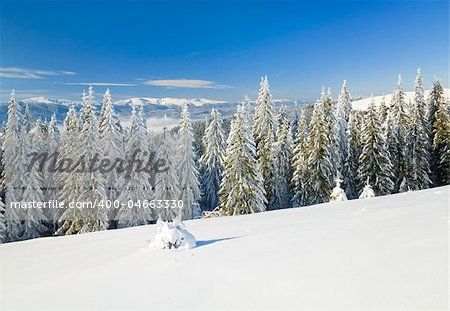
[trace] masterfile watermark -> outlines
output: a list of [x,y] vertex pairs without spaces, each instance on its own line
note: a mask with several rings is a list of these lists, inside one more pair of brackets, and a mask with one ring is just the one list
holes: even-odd
[[106,174],[114,170],[119,174],[124,174],[125,177],[130,177],[132,173],[159,173],[167,171],[169,169],[164,159],[158,159],[155,151],[150,153],[136,149],[132,154],[131,159],[126,159],[117,157],[113,159],[103,156],[99,153],[94,154],[91,158],[87,158],[85,154],[76,159],[69,157],[61,157],[59,152],[55,152],[51,154],[44,152],[40,153],[36,152],[30,153],[31,158],[27,168],[27,172],[31,172],[37,166],[36,170],[39,172],[62,173],[89,173],[98,172]]

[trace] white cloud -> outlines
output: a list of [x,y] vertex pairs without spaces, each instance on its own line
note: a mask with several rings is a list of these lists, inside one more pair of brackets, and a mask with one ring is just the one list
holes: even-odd
[[124,83],[106,82],[61,82],[59,84],[68,85],[91,86],[89,85],[95,86],[114,86],[121,87],[132,86],[136,86],[136,84],[128,83]]
[[214,81],[203,80],[189,79],[172,79],[170,80],[149,80],[142,83],[147,84],[145,85],[159,86],[171,88],[201,88],[218,89],[229,88],[229,86],[216,84]]
[[36,70],[24,68],[12,67],[0,67],[0,78],[5,78],[28,79],[41,79],[47,76],[73,75],[77,73],[68,71],[60,71],[40,70]]

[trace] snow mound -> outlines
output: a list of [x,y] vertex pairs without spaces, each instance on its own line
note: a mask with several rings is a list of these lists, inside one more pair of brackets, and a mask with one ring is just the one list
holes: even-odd
[[158,220],[157,225],[157,232],[154,238],[150,243],[150,247],[153,247],[161,249],[176,249],[180,248],[185,249],[190,249],[196,247],[196,240],[194,236],[189,232],[187,230],[185,226],[182,222],[175,220],[171,223],[160,220]]

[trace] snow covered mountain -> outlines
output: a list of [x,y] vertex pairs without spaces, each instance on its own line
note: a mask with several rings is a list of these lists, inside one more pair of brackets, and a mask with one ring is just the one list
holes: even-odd
[[[175,98],[169,97],[161,98],[139,97],[116,101],[115,108],[119,113],[121,118],[127,120],[131,114],[132,105],[143,105],[147,119],[158,119],[165,116],[178,119],[181,106],[186,102],[190,107],[190,114],[193,120],[198,120],[209,116],[213,107],[219,110],[223,116],[228,116],[233,114],[236,108],[237,102],[231,102],[201,98],[188,99],[186,98]],[[41,96],[19,100],[23,104],[28,104],[32,115],[33,120],[39,117],[43,120],[49,120],[52,114],[56,113],[57,121],[62,122],[70,106],[75,105],[78,109],[81,105],[80,101],[73,101],[65,99],[53,99]],[[274,99],[274,106],[278,107],[283,104],[293,108],[296,104],[295,101],[286,99]],[[0,124],[6,120],[8,103],[0,103]],[[95,105],[99,111],[101,103],[97,102]]]
[[[372,98],[368,97],[352,102],[352,105],[353,109],[358,110],[366,110],[371,102],[371,99]],[[414,99],[414,92],[405,92],[405,96],[407,103],[409,100],[413,101]],[[374,96],[374,101],[377,106],[381,103],[383,96],[381,95],[376,95],[378,96]],[[391,102],[393,94],[392,93],[390,94],[386,94],[385,97],[385,101],[387,105]],[[450,89],[446,88],[448,89],[444,89],[444,97],[449,99],[450,95]],[[425,95],[425,99],[428,100],[430,94],[430,90],[425,90],[424,95]]]
[[282,210],[250,215],[186,221],[187,229],[199,240],[197,248],[189,250],[159,250],[147,246],[157,231],[154,225],[69,236],[44,238],[0,245],[1,271],[0,309],[91,310],[109,309],[120,310],[142,309],[151,310],[229,310],[233,309],[278,310],[448,310],[448,198],[450,186],[375,198],[323,204],[304,208]]
[[210,104],[223,104],[228,102],[222,101],[206,99],[202,98],[189,99],[181,98],[150,98],[146,97],[144,98],[132,98],[124,100],[116,101],[115,105],[123,106],[124,105],[148,105],[171,106],[181,106],[186,103],[191,106],[196,106],[196,107],[205,105]]
[[22,103],[32,105],[40,104],[43,105],[61,105],[65,106],[78,105],[80,104],[80,102],[64,99],[51,99],[46,97],[40,96],[41,97],[37,97],[27,98],[21,101]]

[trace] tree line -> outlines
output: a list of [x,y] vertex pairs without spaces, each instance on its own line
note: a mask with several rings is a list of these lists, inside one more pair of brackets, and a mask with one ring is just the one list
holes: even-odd
[[[7,121],[1,132],[2,152],[2,186],[5,190],[5,204],[0,196],[0,240],[13,241],[48,235],[64,235],[149,224],[160,218],[165,220],[197,218],[204,211],[213,211],[214,215],[238,215],[292,207],[306,206],[335,200],[336,196],[354,199],[367,194],[368,188],[376,196],[450,184],[450,105],[438,78],[434,81],[430,94],[425,98],[422,75],[419,68],[415,81],[413,101],[407,101],[400,75],[390,103],[383,99],[377,106],[372,98],[366,111],[352,109],[352,99],[345,80],[336,101],[329,90],[323,88],[319,99],[312,105],[303,106],[295,110],[293,118],[289,117],[289,110],[283,105],[278,112],[274,110],[268,77],[262,77],[257,100],[254,105],[248,99],[239,104],[231,120],[224,120],[217,109],[212,109],[210,118],[206,122],[191,123],[187,104],[182,106],[179,125],[174,131],[164,127],[162,133],[156,135],[148,129],[142,106],[133,106],[128,126],[124,127],[113,105],[110,90],[105,92],[101,109],[97,116],[94,104],[94,92],[92,86],[82,96],[82,105],[79,112],[71,105],[61,126],[57,127],[56,116],[52,116],[50,122],[32,121],[28,105],[23,112],[13,90],[9,104]],[[167,169],[156,174],[143,171],[134,171],[129,175],[119,174],[115,169],[105,172],[97,171],[69,172],[26,170],[32,152],[51,154],[58,151],[58,165],[66,158],[121,158],[126,162],[147,161],[150,154],[156,154],[156,159],[163,159]],[[183,209],[147,209],[139,205],[116,209],[93,208],[89,209],[21,209],[9,208],[11,202],[45,201],[49,200],[95,202],[110,200],[121,202],[137,202],[143,200],[183,200]]]

